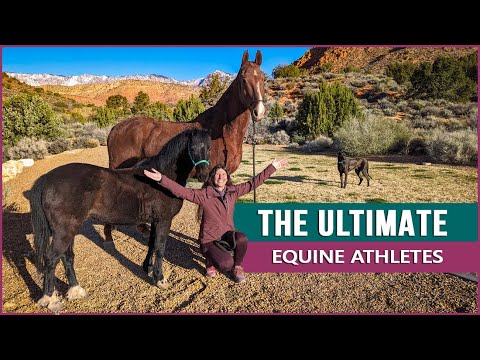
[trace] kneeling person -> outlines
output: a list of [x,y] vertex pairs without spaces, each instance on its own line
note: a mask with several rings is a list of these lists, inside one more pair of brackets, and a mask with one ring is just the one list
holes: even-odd
[[201,250],[206,259],[206,275],[212,277],[216,275],[216,268],[231,273],[235,282],[240,283],[246,280],[242,265],[247,249],[248,240],[244,234],[235,230],[233,220],[234,206],[237,198],[250,192],[255,188],[259,186],[277,170],[289,164],[286,159],[278,160],[274,159],[271,164],[255,177],[255,181],[251,180],[237,185],[233,185],[229,174],[224,166],[220,165],[215,166],[210,172],[207,180],[201,189],[189,189],[182,186],[163,175],[155,169],[150,169],[153,171],[144,170],[144,174],[157,182],[178,197],[190,201],[199,205],[203,211],[199,238]]

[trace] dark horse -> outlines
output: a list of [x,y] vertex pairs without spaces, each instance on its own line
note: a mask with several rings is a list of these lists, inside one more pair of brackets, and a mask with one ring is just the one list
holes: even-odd
[[85,290],[79,286],[73,266],[73,240],[87,218],[116,224],[131,225],[148,222],[152,223],[149,241],[149,249],[142,267],[147,273],[153,269],[153,283],[163,288],[166,284],[162,270],[162,261],[166,243],[172,220],[182,206],[182,201],[156,183],[143,175],[143,169],[155,168],[185,187],[189,175],[194,166],[201,182],[205,180],[208,172],[211,140],[207,130],[191,129],[179,134],[168,143],[157,156],[144,159],[132,168],[116,170],[109,169],[87,164],[74,163],[61,166],[52,170],[38,179],[32,187],[30,201],[37,267],[44,278],[43,289],[43,296],[39,301],[40,306],[46,306],[53,311],[59,311],[63,306],[54,292],[54,274],[57,263],[61,258],[70,285],[66,296],[70,299],[83,298],[86,294]]
[[[212,138],[211,161],[211,168],[218,164],[224,164],[230,173],[236,171],[242,159],[242,145],[250,117],[255,121],[261,120],[265,114],[264,99],[264,75],[260,68],[262,61],[262,53],[258,50],[254,62],[248,61],[248,50],[243,55],[240,69],[235,79],[215,105],[202,113],[194,121],[182,123],[167,121],[161,121],[146,117],[135,117],[124,120],[113,127],[107,139],[109,159],[109,167],[113,169],[129,167],[136,163],[141,159],[157,154],[168,141],[177,134],[187,129],[197,128],[210,129]],[[112,244],[111,225],[107,224],[104,230],[107,244]]]

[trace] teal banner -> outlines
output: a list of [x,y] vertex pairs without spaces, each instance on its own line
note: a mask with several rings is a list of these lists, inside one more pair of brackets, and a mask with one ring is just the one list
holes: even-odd
[[443,203],[414,203],[368,204],[358,203],[353,204],[325,203],[266,203],[258,204],[240,203],[235,206],[235,225],[238,230],[245,233],[249,241],[262,242],[284,241],[297,242],[327,242],[346,241],[353,242],[376,241],[384,242],[388,241],[471,242],[477,241],[478,235],[478,207],[476,203],[461,204]]

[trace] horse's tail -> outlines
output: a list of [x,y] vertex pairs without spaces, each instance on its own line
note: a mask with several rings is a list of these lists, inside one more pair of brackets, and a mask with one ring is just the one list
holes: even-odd
[[34,236],[34,244],[37,270],[41,273],[44,273],[45,267],[45,256],[51,233],[50,227],[43,208],[42,197],[45,183],[45,179],[41,176],[35,183],[31,190],[29,197],[31,212],[31,218]]

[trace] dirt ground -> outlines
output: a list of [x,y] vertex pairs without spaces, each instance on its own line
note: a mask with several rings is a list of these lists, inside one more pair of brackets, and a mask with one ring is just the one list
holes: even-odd
[[[141,268],[147,247],[146,240],[133,228],[119,227],[114,233],[115,249],[103,249],[103,226],[87,220],[75,241],[75,267],[80,284],[88,293],[88,298],[69,302],[64,298],[65,308],[61,313],[160,313],[183,312],[208,313],[434,313],[477,312],[478,284],[444,273],[327,273],[305,274],[249,273],[246,283],[238,285],[223,275],[211,279],[204,276],[204,260],[195,241],[199,226],[192,215],[197,207],[185,202],[182,210],[174,220],[167,246],[163,269],[171,286],[165,290],[152,286]],[[290,165],[274,176],[258,190],[257,198],[262,202],[477,202],[477,169],[473,167],[457,167],[442,165],[423,166],[407,162],[401,158],[380,158],[371,160],[370,170],[373,180],[370,187],[356,185],[356,176],[350,176],[347,189],[340,189],[335,156],[306,155],[278,146],[258,146],[256,172],[262,170],[273,157],[289,157]],[[32,262],[33,244],[29,205],[24,194],[39,176],[60,165],[71,162],[85,162],[107,167],[107,147],[98,147],[59,154],[37,162],[14,179],[4,184],[2,263],[2,312],[35,313],[50,312],[35,304],[41,296],[40,282]],[[234,176],[234,183],[244,181],[251,172],[251,147],[245,144],[244,160]],[[64,295],[67,289],[63,266],[57,266],[57,289]],[[253,195],[249,194],[242,201],[249,201]],[[200,185],[192,180],[191,187]],[[293,191],[284,191],[287,185]],[[436,186],[425,186],[434,182]]]

